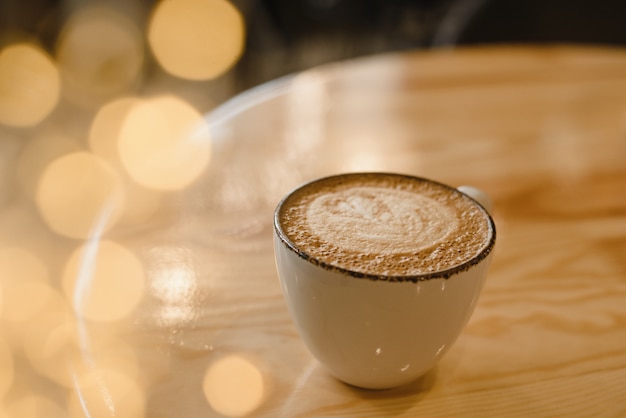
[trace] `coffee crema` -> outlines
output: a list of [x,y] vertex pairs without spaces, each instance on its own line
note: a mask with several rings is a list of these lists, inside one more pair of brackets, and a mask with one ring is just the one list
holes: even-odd
[[488,215],[475,201],[457,190],[439,183],[415,177],[383,173],[353,173],[324,178],[307,184],[296,190],[282,201],[276,213],[276,228],[290,247],[313,262],[333,268],[338,268],[362,275],[391,277],[431,275],[436,272],[448,271],[477,257],[489,247],[495,231]]

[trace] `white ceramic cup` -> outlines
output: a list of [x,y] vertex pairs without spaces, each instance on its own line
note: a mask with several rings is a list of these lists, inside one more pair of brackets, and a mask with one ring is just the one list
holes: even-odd
[[[371,389],[383,389],[399,386],[414,381],[432,368],[453,344],[470,318],[478,299],[493,252],[495,241],[495,224],[489,215],[491,234],[488,245],[475,257],[452,271],[438,272],[409,280],[396,281],[367,278],[339,269],[330,269],[311,261],[310,256],[293,247],[282,231],[278,214],[285,199],[276,208],[274,220],[274,244],[276,263],[282,289],[290,313],[301,337],[312,354],[337,378],[351,385]],[[452,191],[470,195],[486,213],[491,204],[487,195],[475,188],[465,186]]]

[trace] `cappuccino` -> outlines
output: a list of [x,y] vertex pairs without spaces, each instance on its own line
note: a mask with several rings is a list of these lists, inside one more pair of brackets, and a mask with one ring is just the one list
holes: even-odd
[[495,237],[495,228],[486,211],[472,199],[455,189],[429,180],[396,174],[376,173],[353,173],[324,178],[307,184],[296,190],[282,201],[275,214],[275,228],[282,241],[302,257],[325,268],[343,270],[351,275],[390,280],[418,279],[432,277],[447,277],[454,272],[482,260],[491,250]]

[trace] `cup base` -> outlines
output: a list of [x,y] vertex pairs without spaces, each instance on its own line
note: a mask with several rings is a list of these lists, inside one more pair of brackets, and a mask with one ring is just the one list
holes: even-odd
[[420,390],[433,385],[436,375],[436,365],[425,371],[414,375],[389,378],[371,379],[364,380],[346,379],[340,377],[334,374],[321,364],[320,365],[331,377],[352,388],[359,390],[377,392],[381,392],[397,390],[401,390],[405,388],[418,388]]
[[434,385],[437,377],[437,367],[435,366],[421,374],[405,380],[393,382],[356,382],[352,383],[335,376],[322,365],[320,365],[330,376],[342,384],[354,390],[365,393],[385,395],[391,392],[409,392],[413,393],[429,391]]

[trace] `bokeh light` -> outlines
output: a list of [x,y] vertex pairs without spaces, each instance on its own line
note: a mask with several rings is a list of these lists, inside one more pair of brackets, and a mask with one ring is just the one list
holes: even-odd
[[47,267],[36,255],[24,249],[15,247],[0,248],[0,284],[3,295],[2,318],[12,322],[24,321],[33,316],[42,308],[49,298],[52,291],[49,281]]
[[135,181],[144,186],[161,190],[175,190],[184,188],[199,177],[209,163],[211,147],[208,126],[198,111],[182,100],[173,96],[162,96],[150,100],[146,100],[133,107],[126,118],[120,134],[119,143],[119,154],[124,167]]
[[97,417],[125,417],[142,418],[145,414],[145,395],[143,390],[135,379],[122,370],[103,367],[94,367],[85,372],[76,376],[75,388],[70,394],[67,402],[69,415],[72,418]]
[[[198,316],[206,283],[199,281],[193,250],[183,246],[150,247],[154,262],[142,262],[127,244],[149,229],[148,238],[139,238],[140,243],[148,242],[154,231],[155,214],[167,214],[167,198],[195,182],[211,163],[212,142],[203,113],[235,92],[231,77],[223,77],[237,62],[244,51],[245,24],[237,7],[227,0],[160,0],[146,5],[132,2],[75,2],[21,7],[13,11],[36,20],[36,33],[5,33],[0,48],[0,122],[2,147],[0,172],[0,417],[38,418],[118,416],[140,418],[146,415],[147,387],[170,370],[166,360],[139,362],[137,343],[145,347],[144,333],[134,340],[135,319],[144,319],[144,298],[148,290],[159,306],[150,320],[159,327],[188,326]],[[234,356],[218,361],[206,373],[205,394],[214,410],[231,417],[253,412],[262,402],[265,390],[259,370],[244,357]],[[236,402],[227,395],[237,384],[241,393]],[[204,409],[209,409],[201,394],[199,382],[195,388]]]
[[0,123],[10,126],[21,127],[36,125],[49,115],[58,104],[60,93],[60,77],[56,65],[44,50],[34,45],[26,43],[21,43],[5,47],[0,53]]
[[[121,131],[127,116],[134,106],[140,104],[142,100],[132,97],[124,97],[110,101],[100,108],[92,122],[89,133],[89,144],[92,151],[99,156],[103,157],[123,174],[124,172],[118,150],[118,145]],[[142,186],[128,176],[124,175],[124,182],[126,190],[126,198],[123,212],[120,218],[120,223],[129,224],[137,224],[147,221],[159,208],[162,199],[160,191]]]
[[148,42],[159,64],[169,73],[178,77],[193,80],[203,80],[216,78],[224,73],[234,65],[242,54],[244,42],[244,21],[236,7],[227,0],[163,0],[154,10],[148,30]]
[[64,84],[64,94],[74,103],[87,106],[95,105],[133,89],[138,83],[144,59],[144,46],[141,34],[133,21],[115,10],[101,6],[87,8],[74,13],[66,23],[57,43],[57,56]]
[[239,417],[247,415],[254,411],[262,404],[264,397],[264,382],[262,373],[252,362],[240,355],[231,355],[220,359],[209,366],[203,381],[203,388],[206,398],[210,405],[216,412],[229,417]]
[[143,296],[145,285],[145,274],[142,264],[134,254],[127,248],[113,241],[104,240],[99,242],[90,242],[80,247],[72,254],[67,262],[63,275],[63,286],[64,292],[77,314],[89,320],[110,322],[120,320],[126,317],[136,308]]
[[36,199],[39,210],[43,218],[51,229],[64,236],[83,239],[91,236],[97,231],[106,231],[114,225],[122,212],[124,195],[122,182],[117,172],[103,159],[87,152],[77,152],[59,158],[50,163],[43,173],[38,187]]
[[123,124],[133,107],[141,103],[140,99],[132,96],[128,96],[115,99],[108,102],[99,109],[94,118],[91,124],[89,134],[89,146],[94,153],[108,160],[114,161],[119,160],[118,143]]

